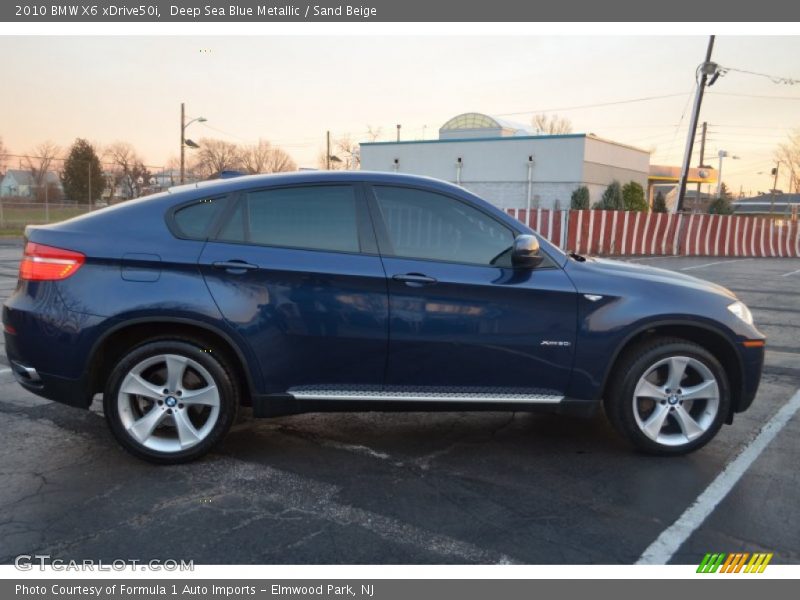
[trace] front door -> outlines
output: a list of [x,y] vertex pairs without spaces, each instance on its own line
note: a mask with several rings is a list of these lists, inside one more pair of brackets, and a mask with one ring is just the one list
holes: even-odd
[[497,219],[457,198],[409,187],[373,186],[370,200],[388,283],[390,323],[386,385],[393,387],[421,386],[468,393],[537,393],[564,395],[571,370],[576,332],[576,290],[562,269],[548,259],[537,269],[513,269],[509,257],[515,233]]

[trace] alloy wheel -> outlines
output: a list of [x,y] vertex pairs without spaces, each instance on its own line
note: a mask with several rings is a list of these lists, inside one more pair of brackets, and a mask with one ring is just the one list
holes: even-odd
[[151,450],[167,453],[179,452],[197,445],[211,433],[220,416],[220,392],[210,372],[195,360],[178,354],[160,354],[141,361],[128,371],[121,384],[117,396],[117,406],[122,426],[134,441]]
[[636,423],[643,434],[656,443],[666,446],[680,446],[696,440],[712,427],[719,411],[720,399],[720,388],[719,383],[709,367],[698,359],[686,356],[672,356],[658,361],[647,368],[637,382],[633,396],[633,412]]

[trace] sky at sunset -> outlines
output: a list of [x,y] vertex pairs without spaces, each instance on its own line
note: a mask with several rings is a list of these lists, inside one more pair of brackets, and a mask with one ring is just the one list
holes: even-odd
[[[436,138],[439,126],[457,113],[477,111],[528,123],[535,112],[553,112],[570,119],[575,130],[652,150],[651,164],[679,164],[683,153],[694,90],[694,72],[705,53],[707,37],[435,36],[330,37],[320,36],[208,36],[86,37],[0,36],[3,90],[0,96],[0,134],[9,152],[22,155],[48,139],[65,148],[78,136],[102,146],[117,141],[131,142],[149,165],[162,166],[179,153],[180,103],[185,101],[189,118],[204,116],[208,123],[193,123],[186,134],[193,139],[212,137],[248,144],[264,138],[282,147],[302,166],[316,166],[316,156],[324,148],[325,131],[367,142],[367,125],[382,129],[382,139],[395,139],[395,124],[402,124],[402,139]],[[716,167],[718,149],[740,157],[724,161],[723,178],[734,193],[770,189],[775,146],[793,129],[800,129],[800,86],[775,83],[769,78],[731,70],[709,89],[700,118],[709,124],[706,162]],[[800,37],[718,37],[713,59],[723,67],[800,80]],[[602,106],[613,102],[643,99],[647,100]],[[781,178],[777,187],[786,189],[788,182]]]

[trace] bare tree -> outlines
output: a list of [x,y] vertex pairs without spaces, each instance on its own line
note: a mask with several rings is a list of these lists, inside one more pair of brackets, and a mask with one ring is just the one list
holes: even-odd
[[52,142],[48,141],[37,146],[25,159],[25,167],[30,171],[38,200],[43,200],[48,194],[51,183],[47,176],[53,161],[57,159],[60,152],[60,148]]
[[240,167],[240,151],[236,144],[217,139],[207,138],[200,138],[199,143],[200,148],[197,152],[196,159],[193,163],[192,167],[196,169],[199,174],[205,178],[216,177],[225,170],[234,170]]
[[534,116],[531,122],[537,132],[548,135],[568,134],[573,130],[571,121],[569,119],[560,117],[556,114],[549,115],[541,113]]
[[317,161],[319,168],[324,169],[328,168],[331,170],[354,170],[360,168],[360,160],[359,147],[358,143],[353,142],[350,134],[345,134],[331,141],[331,154],[330,161],[326,160],[325,149],[319,152]]
[[374,127],[371,125],[367,125],[367,137],[370,142],[375,142],[382,134],[382,127]]
[[296,170],[297,166],[294,160],[284,151],[265,140],[259,140],[258,144],[243,146],[239,148],[239,156],[241,167],[250,174],[284,172]]
[[786,143],[780,144],[775,154],[775,158],[780,164],[779,169],[785,169],[789,177],[789,186],[788,191],[791,193],[800,193],[800,128],[790,133]]
[[119,186],[125,199],[135,198],[141,196],[149,182],[151,175],[149,171],[144,165],[142,160],[131,144],[126,142],[116,142],[107,148],[105,154],[114,165],[113,182],[114,186]]

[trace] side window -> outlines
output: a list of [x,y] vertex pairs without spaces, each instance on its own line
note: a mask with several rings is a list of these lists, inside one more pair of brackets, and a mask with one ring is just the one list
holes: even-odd
[[220,232],[218,239],[222,241],[246,242],[263,245],[332,251],[359,252],[359,244],[355,189],[349,186],[308,186],[258,191],[247,193]]
[[174,214],[173,221],[178,234],[182,237],[193,239],[204,239],[208,236],[210,228],[214,222],[221,209],[225,204],[225,198],[217,198],[215,199],[205,199],[177,210]]
[[482,212],[462,202],[440,194],[414,189],[383,186],[375,186],[374,190],[379,208],[387,228],[394,256],[483,265],[502,266],[511,266],[510,257],[514,236],[511,230]]

